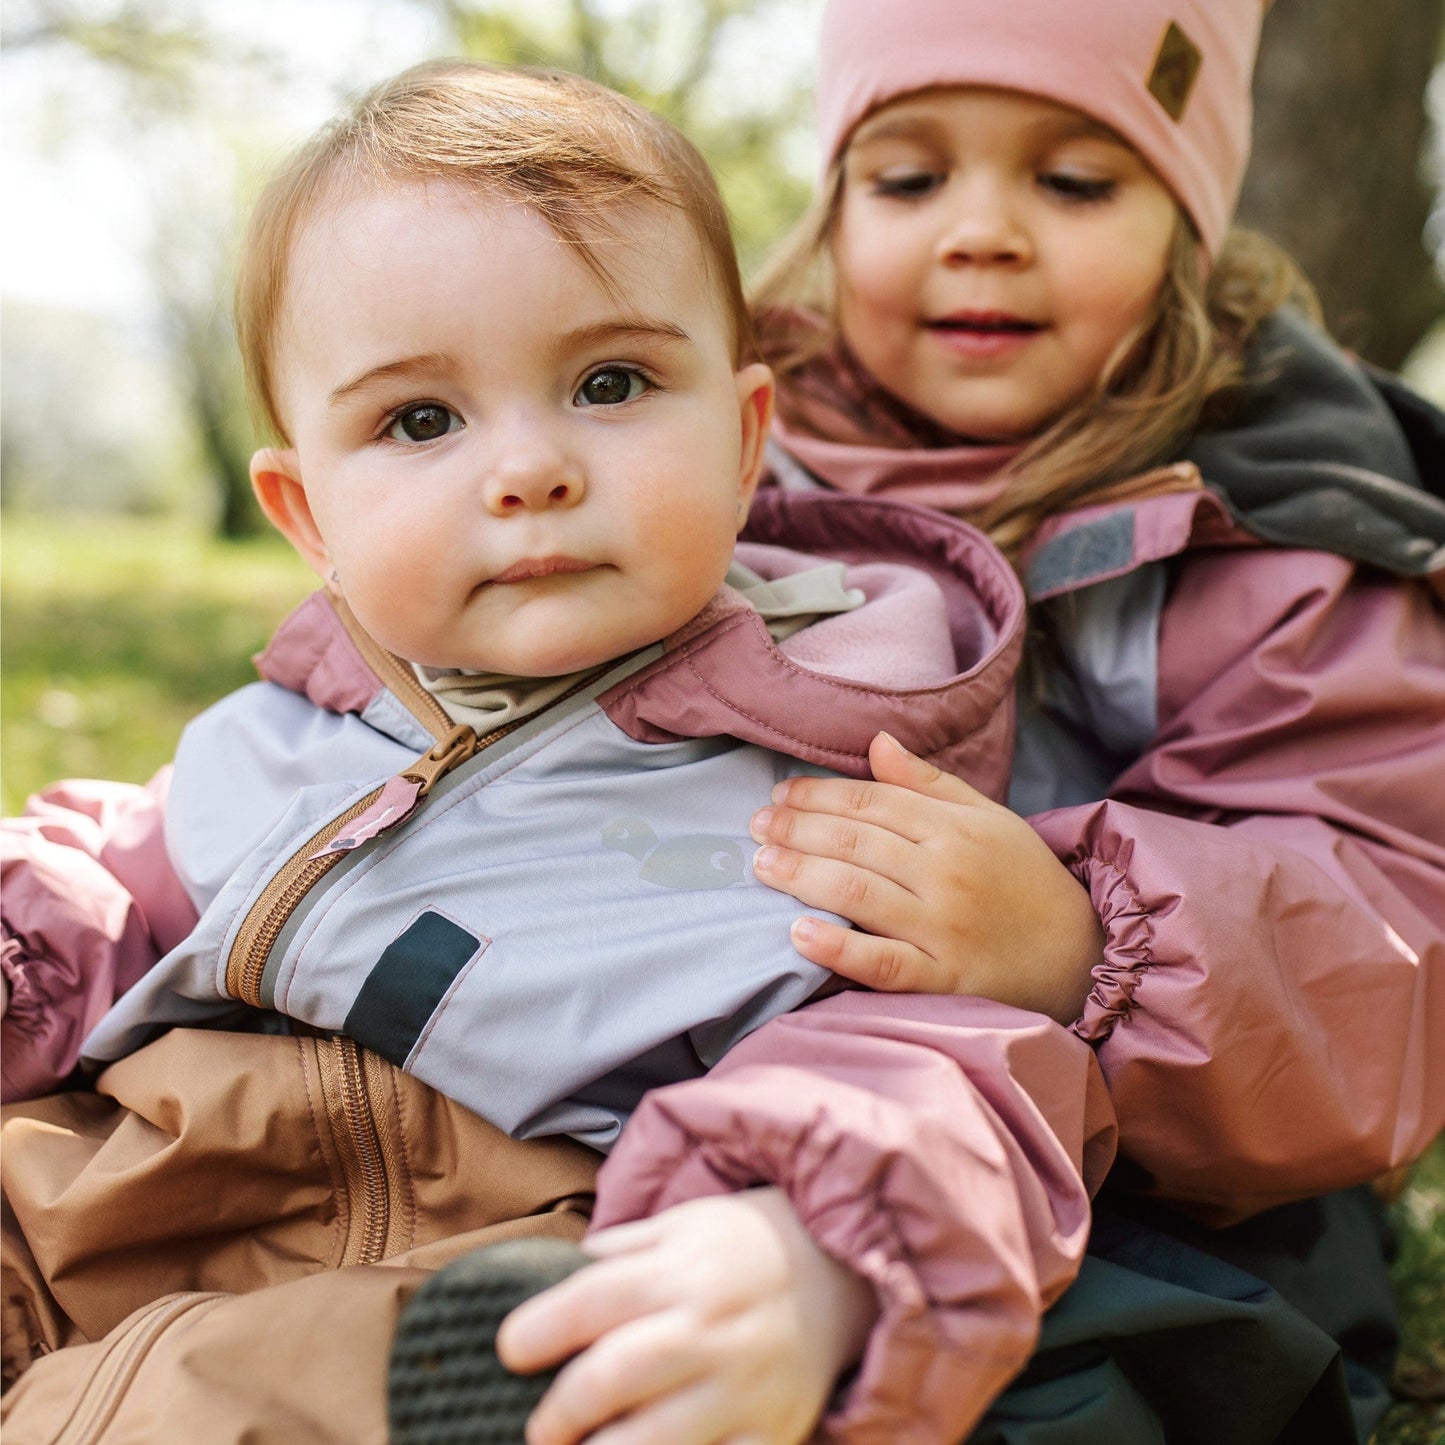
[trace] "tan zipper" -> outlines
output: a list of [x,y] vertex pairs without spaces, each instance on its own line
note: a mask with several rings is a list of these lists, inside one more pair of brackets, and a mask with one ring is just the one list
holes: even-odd
[[51,1445],[92,1445],[112,1419],[125,1394],[160,1336],[182,1316],[200,1307],[216,1305],[229,1296],[216,1292],[174,1295],[155,1302],[108,1345],[102,1359],[75,1400],[71,1414]]
[[[254,1007],[262,1007],[261,984],[270,953],[290,916],[309,891],[347,854],[340,852],[318,855],[379,798],[384,784],[372,790],[310,838],[287,859],[267,883],[243,921],[226,960],[226,994]],[[422,685],[408,665],[369,638],[341,599],[329,594],[330,602],[371,669],[436,739],[432,747],[395,776],[417,784],[416,803],[421,804],[441,777],[547,709],[562,703],[593,681],[598,673],[588,674],[536,713],[507,723],[480,738],[470,726],[453,724],[448,714]]]
[[[345,854],[317,855],[375,802],[383,790],[378,786],[306,841],[272,877],[243,922],[226,961],[226,993],[254,1007],[262,1006],[260,985],[271,949],[296,906]],[[424,797],[441,777],[495,738],[479,739],[470,727],[454,727],[449,716],[402,661],[381,647],[362,629],[343,599],[328,593],[328,600],[370,668],[437,740],[431,748],[397,776],[419,782],[418,798]]]
[[347,1198],[348,1215],[346,1236],[338,1267],[375,1263],[410,1246],[411,1240],[406,1234],[412,1214],[407,1193],[409,1178],[384,1076],[392,1067],[345,1036],[317,1040],[316,1051],[324,1108],[332,1127]]
[[255,1007],[261,1007],[260,984],[270,950],[291,912],[305,895],[345,854],[337,853],[318,858],[311,855],[329,843],[382,793],[379,786],[327,825],[298,849],[270,880],[244,920],[228,957],[226,975],[226,993]]
[[376,642],[361,626],[343,599],[328,592],[328,599],[351,639],[368,665],[434,738],[440,739],[452,729],[451,718],[435,697],[424,688],[410,666]]

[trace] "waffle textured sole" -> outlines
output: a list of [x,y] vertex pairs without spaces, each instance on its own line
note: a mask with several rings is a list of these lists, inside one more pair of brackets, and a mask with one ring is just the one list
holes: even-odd
[[388,1410],[391,1445],[522,1445],[524,1424],[556,1372],[514,1376],[497,1359],[494,1347],[496,1332],[505,1316],[519,1303],[571,1274],[589,1261],[576,1245],[553,1239],[511,1241],[471,1253],[439,1271],[421,1287],[401,1313],[392,1349],[388,1381]]

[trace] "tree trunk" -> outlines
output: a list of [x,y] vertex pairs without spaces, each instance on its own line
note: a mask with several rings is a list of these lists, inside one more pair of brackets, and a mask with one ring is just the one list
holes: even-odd
[[1397,367],[1445,305],[1423,234],[1430,207],[1422,166],[1427,123],[1422,97],[1440,50],[1445,13],[1440,0],[1280,0],[1266,17],[1255,84],[1255,147],[1241,202],[1240,221],[1277,239],[1300,261],[1320,292],[1328,325],[1341,341],[1382,366]]

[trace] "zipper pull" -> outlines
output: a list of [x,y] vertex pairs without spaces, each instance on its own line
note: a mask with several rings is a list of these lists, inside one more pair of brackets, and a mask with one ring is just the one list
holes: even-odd
[[330,842],[308,855],[308,862],[347,852],[406,820],[416,808],[420,795],[420,783],[402,775],[391,778],[380,790],[374,801]]
[[412,765],[387,781],[375,799],[334,839],[308,856],[308,862],[347,852],[407,820],[416,809],[438,779],[476,753],[481,745],[472,727],[463,725],[454,728]]
[[427,753],[397,776],[401,779],[407,779],[419,784],[417,798],[425,797],[438,780],[478,751],[480,743],[475,731],[469,725],[458,725],[437,742]]

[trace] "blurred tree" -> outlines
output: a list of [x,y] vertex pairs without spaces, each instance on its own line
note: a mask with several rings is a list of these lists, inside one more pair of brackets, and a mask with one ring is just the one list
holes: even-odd
[[[203,23],[195,3],[154,0],[7,0],[0,15],[7,58],[49,48],[68,60],[49,96],[43,142],[56,151],[90,127],[104,126],[144,157],[154,225],[147,260],[167,366],[176,394],[189,413],[189,453],[215,486],[215,526],[221,536],[238,537],[261,531],[264,522],[251,494],[248,471],[251,440],[245,421],[245,401],[229,318],[229,244],[239,213],[236,151],[208,85],[219,71],[264,70],[272,64],[266,50],[222,38]],[[93,493],[97,506],[115,494],[121,476],[98,478]],[[22,474],[30,459],[12,450],[11,463]]]
[[233,247],[240,220],[235,146],[221,145],[219,155],[195,158],[158,188],[148,261],[175,386],[187,402],[197,451],[217,490],[216,531],[221,537],[236,538],[259,533],[266,525],[250,485],[249,464],[254,438],[230,310]]
[[190,19],[178,20],[166,7],[151,0],[126,0],[108,13],[85,0],[7,0],[0,12],[5,51],[12,56],[35,48],[62,46],[123,76],[132,99],[141,110],[179,112],[189,107],[194,98],[194,75],[197,62],[212,52],[210,40]]
[[1242,196],[1240,220],[1277,238],[1299,259],[1319,290],[1328,322],[1341,340],[1383,366],[1397,367],[1445,306],[1424,235],[1431,204],[1424,159],[1428,126],[1424,95],[1445,36],[1445,9],[1440,0],[1279,0],[1266,17],[1255,84],[1256,120],[1254,153]]
[[553,65],[587,75],[666,115],[701,148],[716,172],[732,218],[745,269],[757,261],[797,217],[809,198],[810,184],[787,154],[807,131],[812,78],[807,47],[779,45],[773,27],[786,24],[806,32],[816,20],[821,0],[613,0],[558,0],[522,5],[510,0],[418,0],[441,19],[461,53],[494,62]]

